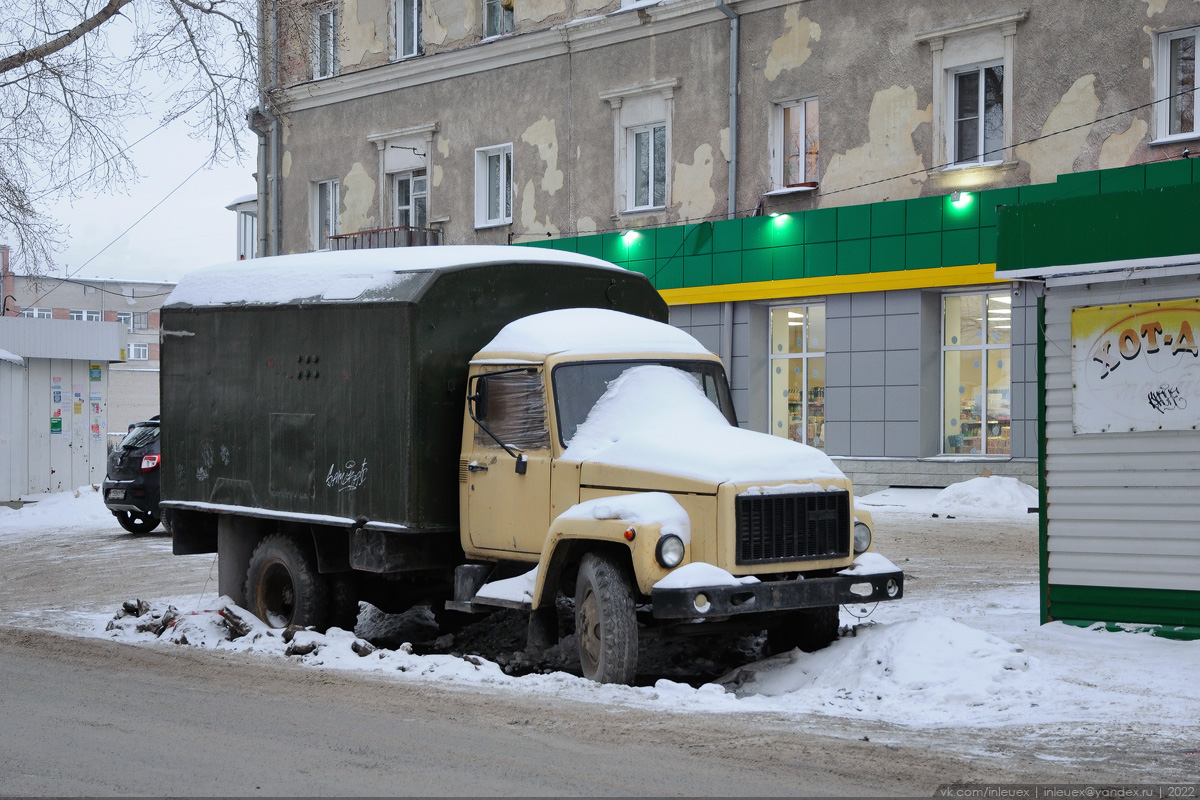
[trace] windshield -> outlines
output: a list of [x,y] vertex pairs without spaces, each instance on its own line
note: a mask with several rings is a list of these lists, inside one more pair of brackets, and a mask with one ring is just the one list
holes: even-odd
[[153,442],[159,437],[159,425],[156,423],[137,423],[122,441],[120,447],[128,449],[136,449],[144,447]]
[[555,368],[553,374],[555,401],[560,439],[564,447],[569,446],[576,432],[610,384],[629,369],[649,365],[661,365],[677,369],[691,377],[731,425],[737,425],[730,394],[724,371],[719,363],[707,361],[622,360],[562,364]]

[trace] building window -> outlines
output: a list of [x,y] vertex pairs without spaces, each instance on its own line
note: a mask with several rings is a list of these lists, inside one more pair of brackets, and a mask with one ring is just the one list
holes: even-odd
[[329,180],[316,183],[314,188],[313,205],[313,236],[312,245],[314,250],[326,250],[330,248],[329,237],[338,234],[339,183],[335,180]]
[[400,58],[423,54],[422,5],[422,0],[396,0],[396,30],[397,54]]
[[399,174],[394,177],[393,192],[395,203],[393,214],[393,225],[423,229],[428,227],[427,216],[427,179],[425,170],[415,170],[410,172]]
[[1196,80],[1196,60],[1197,40],[1200,36],[1200,26],[1187,29],[1160,34],[1158,40],[1158,95],[1157,99],[1158,139],[1193,138],[1200,134],[1196,127],[1195,110],[1200,97]]
[[337,73],[338,22],[336,8],[324,8],[314,13],[313,58],[313,79],[333,77]]
[[132,315],[132,325],[131,330],[136,331],[143,330],[148,330],[149,326],[149,316],[148,312],[134,312]]
[[477,228],[508,224],[512,223],[512,143],[476,149],[476,190],[475,213]]
[[628,129],[627,151],[630,155],[628,166],[628,185],[627,196],[630,201],[627,210],[640,210],[665,207],[666,185],[666,123],[661,123]]
[[134,361],[148,360],[148,344],[143,342],[129,342],[127,360]]
[[774,308],[770,310],[771,332],[770,369],[771,373],[771,430],[774,434],[823,449],[825,444],[824,428],[825,420],[825,307],[821,303]]
[[238,241],[237,254],[238,260],[252,259],[256,256],[257,248],[257,212],[238,210],[237,215],[237,231]]
[[30,307],[22,310],[20,316],[28,318],[43,319],[52,319],[52,309],[44,308]]
[[953,72],[951,83],[953,117],[949,134],[954,164],[980,164],[1002,162],[1004,146],[1004,65],[997,64]]
[[101,321],[100,311],[96,310],[70,310],[69,315],[71,320],[80,321]]
[[513,0],[484,0],[484,38],[493,37],[512,32],[514,29]]
[[133,316],[132,312],[116,312],[116,321],[125,325],[128,331],[132,332],[133,328]]
[[1011,295],[1007,292],[946,295],[943,299],[943,453],[974,455],[1009,455],[1011,450]]
[[815,184],[818,180],[819,139],[818,134],[818,106],[816,98],[776,105],[772,127],[771,151],[773,188],[778,189]]

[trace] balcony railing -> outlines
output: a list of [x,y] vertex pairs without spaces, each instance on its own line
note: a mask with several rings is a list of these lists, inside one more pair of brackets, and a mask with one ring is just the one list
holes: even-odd
[[442,245],[441,230],[405,226],[399,226],[329,236],[330,250],[347,250]]

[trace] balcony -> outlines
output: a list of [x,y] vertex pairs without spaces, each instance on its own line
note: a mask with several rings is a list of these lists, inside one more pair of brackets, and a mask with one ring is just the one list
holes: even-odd
[[329,248],[336,251],[349,250],[442,245],[442,234],[440,230],[405,226],[399,226],[328,236]]

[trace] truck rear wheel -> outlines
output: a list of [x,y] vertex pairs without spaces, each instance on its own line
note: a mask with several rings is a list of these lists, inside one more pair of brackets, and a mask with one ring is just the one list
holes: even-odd
[[838,605],[789,612],[767,629],[767,642],[769,653],[773,655],[789,651],[798,648],[805,652],[814,652],[826,647],[838,638],[839,624]]
[[280,628],[296,625],[324,630],[329,615],[329,594],[326,582],[317,570],[314,557],[290,537],[282,534],[274,534],[262,539],[251,557],[247,573],[246,593],[249,610],[271,627]]
[[581,562],[576,583],[575,612],[580,660],[584,677],[600,683],[632,684],[636,673],[638,650],[638,632],[631,581],[628,572],[613,557],[600,553],[587,553]]

